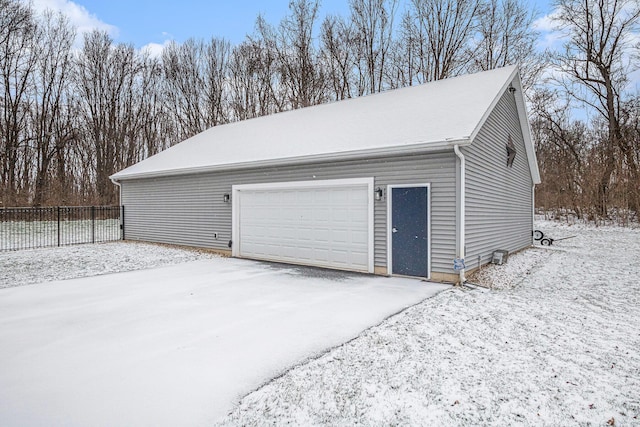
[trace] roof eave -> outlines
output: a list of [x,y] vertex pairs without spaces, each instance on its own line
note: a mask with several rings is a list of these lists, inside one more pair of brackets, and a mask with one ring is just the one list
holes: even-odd
[[117,173],[110,176],[111,181],[118,182],[132,179],[147,178],[153,178],[171,176],[243,169],[272,167],[334,161],[355,160],[364,158],[405,155],[448,150],[453,149],[453,145],[468,145],[471,141],[467,136],[460,138],[452,138],[435,142],[425,142],[403,146],[398,146],[352,151],[336,153],[326,153],[313,155],[233,163],[192,167],[134,173]]

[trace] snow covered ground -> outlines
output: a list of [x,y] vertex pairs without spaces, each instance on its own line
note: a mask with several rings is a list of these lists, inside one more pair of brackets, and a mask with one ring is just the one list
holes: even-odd
[[[640,230],[611,227],[591,227],[578,224],[564,225],[541,221],[536,225],[552,238],[576,235],[571,239],[557,241],[549,248],[534,248],[511,256],[506,265],[487,267],[470,279],[493,289],[449,289],[365,331],[358,338],[297,366],[245,396],[218,423],[222,425],[308,424],[341,425],[443,425],[464,426],[487,425],[597,425],[640,426]],[[169,256],[159,254],[167,248],[130,244],[131,252],[120,256],[121,243],[22,252],[26,260],[16,253],[0,254],[0,287],[50,280],[60,273],[70,278],[116,270],[144,268],[183,257],[195,259],[212,255],[176,250]],[[151,419],[158,409],[141,404],[136,409]],[[55,282],[26,288],[54,287]],[[67,266],[58,265],[63,259],[75,262]],[[75,260],[88,250],[87,259]],[[77,249],[78,254],[59,255]],[[55,257],[47,251],[61,251]],[[19,330],[14,338],[20,342]],[[139,256],[147,260],[139,264]]]
[[367,331],[358,338],[293,370],[245,397],[220,424],[233,425],[293,424],[298,425],[441,425],[467,426],[488,425],[640,425],[640,230],[558,225],[540,221],[537,226],[553,238],[577,235],[572,239],[558,241],[550,248],[536,248],[511,256],[507,265],[487,267],[475,280],[494,286],[492,290],[472,290],[454,289],[443,292]]
[[4,288],[58,280],[92,276],[125,271],[131,271],[181,263],[194,260],[216,258],[213,253],[144,243],[116,241],[98,244],[93,244],[15,251],[0,253],[0,289]]
[[[269,264],[228,258],[214,257],[166,267],[58,281],[0,289],[0,426],[183,426],[208,425],[226,414],[239,398],[297,364],[358,336],[363,330],[449,286],[428,283],[415,279],[389,278]],[[137,265],[118,251],[137,247],[147,264],[163,259],[175,249],[121,244],[81,248],[103,257],[103,263],[122,261],[121,268]],[[39,259],[47,259],[44,253],[55,252],[56,267],[66,252],[57,250],[24,252],[23,267],[29,258],[34,271],[44,271]],[[64,274],[85,274],[101,269],[70,264]]]

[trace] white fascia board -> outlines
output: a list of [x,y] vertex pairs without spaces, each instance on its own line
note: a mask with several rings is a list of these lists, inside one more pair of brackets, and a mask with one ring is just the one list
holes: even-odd
[[[517,108],[526,150],[533,183],[536,184],[541,184],[541,179],[534,145],[525,101],[524,100],[524,96],[518,96],[516,99]],[[515,78],[515,82],[517,85],[517,89],[522,93],[522,87],[520,81],[519,74]]]
[[454,138],[447,141],[425,142],[403,146],[395,146],[380,148],[334,153],[330,153],[297,157],[272,159],[206,166],[143,172],[123,174],[117,173],[109,177],[113,180],[120,181],[131,179],[162,177],[198,173],[244,169],[291,165],[332,161],[353,160],[374,157],[407,155],[428,152],[440,151],[450,149],[459,141],[469,141],[469,138]]
[[232,185],[232,189],[235,191],[260,190],[298,189],[303,188],[333,187],[359,185],[367,185],[373,193],[373,177],[365,177],[363,178],[327,179],[281,182],[260,183],[248,184],[240,184]]
[[[505,81],[487,109],[484,113],[481,119],[472,132],[469,139],[473,141],[485,123],[491,113],[500,100],[502,96],[514,79],[518,74],[518,69],[519,68],[515,67],[510,75]],[[517,88],[521,92],[521,88]]]
[[449,139],[447,140],[448,144],[448,148],[449,148],[453,149],[456,145],[461,146],[466,146],[471,145],[472,141],[470,137],[465,137],[463,138]]
[[484,124],[506,90],[509,86],[513,86],[516,90],[515,98],[520,126],[523,137],[533,183],[540,184],[541,180],[537,162],[537,157],[535,153],[529,121],[520,78],[518,69],[516,66],[508,79],[503,85],[495,98],[472,133],[469,139],[473,141]]

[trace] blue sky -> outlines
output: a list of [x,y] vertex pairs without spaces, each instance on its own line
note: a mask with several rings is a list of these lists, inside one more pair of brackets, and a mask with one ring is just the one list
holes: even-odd
[[[276,24],[287,14],[289,0],[274,0],[270,1],[244,0],[225,1],[219,0],[32,0],[37,10],[48,8],[63,11],[82,32],[96,28],[106,29],[117,42],[133,43],[138,48],[152,44],[158,46],[169,40],[183,41],[191,37],[198,38],[224,37],[234,43],[242,41],[246,35],[253,32],[255,20],[258,14],[263,14],[270,23]],[[348,15],[348,0],[321,0],[320,17],[329,14]],[[530,3],[536,8],[541,18],[551,12],[549,0],[537,0]],[[400,11],[404,2],[400,0]]]
[[[169,37],[182,42],[190,37],[201,38],[209,38],[213,36],[224,37],[235,43],[242,41],[245,35],[252,32],[257,15],[262,13],[269,22],[278,22],[288,12],[288,0],[267,2],[252,0],[221,1],[217,0],[108,0],[77,0],[76,3],[80,4],[100,19],[119,28],[119,41],[132,42],[138,46],[151,42],[161,42]],[[345,0],[323,0],[323,13],[337,13],[346,9]]]

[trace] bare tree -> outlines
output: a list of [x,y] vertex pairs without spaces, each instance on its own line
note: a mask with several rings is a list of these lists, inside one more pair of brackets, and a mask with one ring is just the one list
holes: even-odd
[[[57,114],[58,118],[54,125],[54,141],[55,149],[53,149],[54,157],[52,161],[50,191],[43,199],[43,203],[63,205],[78,204],[82,198],[78,199],[77,186],[77,177],[72,166],[77,157],[73,154],[80,141],[81,134],[79,130],[82,126],[79,111],[77,98],[67,83],[64,95]],[[85,169],[90,163],[82,164]]]
[[204,56],[205,46],[203,42],[190,39],[182,44],[172,42],[164,48],[162,55],[162,63],[164,72],[165,88],[165,101],[174,118],[179,125],[179,137],[183,139],[194,135],[206,129],[207,127],[206,113],[204,109],[205,87],[205,60]]
[[[72,28],[62,17],[50,14],[35,16],[30,6],[21,0],[0,0],[0,186],[2,203],[115,203],[115,187],[108,181],[108,175],[212,126],[306,106],[449,77],[471,70],[485,70],[519,62],[524,71],[525,86],[530,86],[542,64],[534,49],[533,15],[520,0],[410,0],[396,28],[394,24],[398,0],[351,0],[349,17],[328,16],[318,28],[319,0],[292,0],[289,14],[273,26],[258,16],[254,34],[235,47],[223,39],[170,44],[158,59],[124,44],[116,44],[103,32],[88,33],[82,51],[71,53]],[[537,88],[532,97],[532,121],[543,179],[538,201],[559,211],[567,209],[583,217],[605,216],[609,207],[624,207],[628,212],[637,211],[640,200],[639,154],[640,150],[640,100],[625,93],[626,75],[639,63],[631,61],[640,11],[638,0],[557,0],[557,23],[569,38],[564,49],[552,58],[564,75],[563,86],[572,99],[586,103],[599,114],[594,121],[575,120],[568,105],[557,94]]]
[[267,48],[262,40],[253,36],[233,49],[230,61],[230,89],[229,98],[232,120],[242,120],[270,114],[284,109],[284,100],[278,97],[276,61],[274,54]]
[[427,32],[425,25],[425,21],[417,18],[414,10],[408,8],[402,16],[398,37],[394,42],[394,46],[392,50],[392,57],[389,80],[392,87],[399,87],[408,86],[425,83],[432,79],[432,57],[429,52]]
[[279,97],[284,98],[286,109],[294,109],[322,103],[326,99],[325,78],[314,41],[314,30],[318,16],[318,0],[294,0],[289,3],[290,14],[281,21],[278,27],[271,26],[262,19],[258,19],[256,29],[268,52],[272,52],[275,57],[278,74]]
[[37,33],[37,57],[36,72],[34,76],[34,99],[32,111],[33,133],[32,143],[36,154],[36,166],[32,205],[39,206],[51,195],[51,165],[56,159],[62,162],[61,155],[66,144],[74,138],[75,131],[70,124],[69,116],[64,113],[68,111],[64,106],[72,63],[71,56],[71,48],[75,37],[75,33],[68,20],[61,13],[55,14],[48,10],[42,17],[40,27]]
[[206,59],[205,88],[207,113],[207,123],[210,127],[229,122],[228,113],[228,104],[226,99],[228,74],[231,46],[229,42],[223,39],[213,38],[206,47],[205,57]]
[[165,101],[170,111],[179,124],[179,130],[178,135],[183,139],[194,135],[208,128],[228,121],[225,96],[227,71],[229,64],[230,45],[226,40],[214,38],[208,43],[191,39],[182,44],[172,43],[165,47],[162,57],[165,85]]
[[352,87],[353,73],[356,63],[356,54],[352,46],[354,37],[352,26],[341,17],[337,16],[328,16],[323,22],[321,29],[321,49],[329,87],[333,100],[343,100],[352,96]]
[[479,70],[488,70],[509,65],[525,62],[534,53],[535,43],[538,35],[532,28],[533,21],[535,16],[521,0],[487,0],[482,6],[478,14],[478,41],[472,45],[473,61],[473,68]]
[[352,39],[357,57],[356,65],[358,73],[357,95],[380,92],[383,88],[384,78],[388,66],[389,54],[392,44],[394,27],[393,26],[394,18],[397,6],[397,0],[350,0],[351,21],[353,30]]
[[640,217],[640,212],[637,210],[640,205],[640,175],[639,171],[640,161],[640,95],[637,93],[626,102],[622,106],[623,117],[622,121],[622,132],[624,148],[622,149],[625,161],[619,171],[619,179],[624,192],[620,198],[624,207],[625,201],[630,211],[630,217],[635,215],[636,222]]
[[478,14],[477,32],[470,44],[468,53],[472,60],[469,71],[483,71],[505,66],[519,64],[525,88],[531,87],[544,66],[544,61],[541,55],[536,52],[535,44],[539,34],[533,27],[535,12],[529,9],[526,3],[522,0],[486,0],[482,5]]
[[0,156],[0,184],[2,192],[2,204],[9,205],[27,202],[28,187],[29,161],[27,154],[29,139],[28,127],[33,77],[36,67],[37,58],[36,39],[37,24],[31,8],[18,0],[0,0]]
[[91,145],[86,147],[93,156],[93,160],[90,164],[94,165],[97,202],[104,203],[113,203],[117,201],[114,186],[109,180],[109,176],[127,165],[126,155],[129,142],[137,138],[140,130],[140,99],[146,95],[138,90],[139,78],[142,67],[133,47],[125,44],[114,45],[106,32],[94,31],[86,36],[83,48],[78,58],[76,66],[76,90],[82,102],[81,111],[85,123],[84,130],[84,137]]
[[627,58],[633,46],[631,34],[638,29],[638,20],[640,16],[640,3],[636,0],[558,0],[555,5],[558,11],[555,23],[567,34],[568,38],[563,51],[554,56],[555,63],[567,78],[562,82],[568,93],[581,102],[592,107],[607,122],[608,134],[602,153],[603,159],[598,188],[598,214],[605,218],[608,214],[609,192],[612,176],[617,163],[616,148],[620,149],[630,168],[637,170],[630,148],[622,134],[621,125],[621,115],[622,97],[631,65]]
[[586,143],[590,138],[586,125],[579,121],[572,121],[570,117],[569,101],[560,99],[557,93],[546,89],[540,89],[534,94],[531,104],[531,125],[534,138],[536,142],[536,150],[542,178],[542,182],[536,189],[536,203],[547,211],[552,211],[558,214],[565,210],[570,209],[578,218],[582,218],[585,210],[589,205],[589,200],[585,199],[589,191],[588,184],[584,182],[584,178],[588,164],[587,156],[590,146]]
[[414,18],[420,35],[425,39],[425,47],[419,46],[421,66],[422,81],[429,81],[442,79],[456,75],[461,72],[471,59],[466,48],[475,30],[478,15],[481,9],[481,3],[475,0],[412,0]]
[[139,140],[128,157],[128,165],[164,150],[179,141],[178,132],[175,118],[168,109],[165,97],[163,71],[161,61],[157,58],[151,56],[144,52],[140,58],[142,66],[140,77],[140,91],[142,95],[140,110],[141,118],[141,134]]
[[232,50],[229,69],[230,73],[230,89],[229,98],[232,120],[244,120],[258,116],[258,111],[260,110],[257,92],[258,81],[254,67],[255,62],[253,54],[253,47],[251,43],[245,42],[237,46]]

